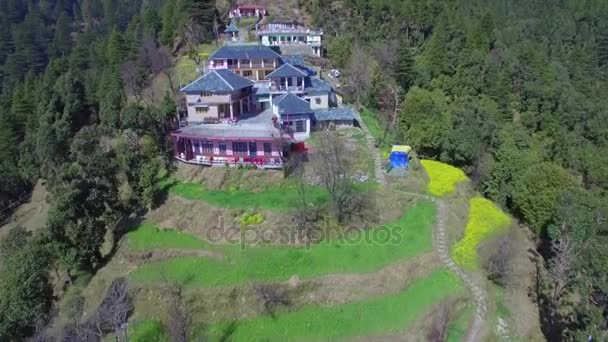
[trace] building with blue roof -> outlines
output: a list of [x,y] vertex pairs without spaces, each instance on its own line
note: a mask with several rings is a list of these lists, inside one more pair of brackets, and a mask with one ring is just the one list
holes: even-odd
[[223,120],[237,120],[242,115],[255,111],[256,106],[253,100],[253,88],[254,82],[243,77],[227,69],[221,69],[217,70],[212,70],[203,75],[196,80],[182,88],[181,92],[185,94],[186,98],[188,114],[188,121],[202,123],[206,122],[210,123],[219,122]]
[[337,126],[354,126],[357,121],[357,114],[350,108],[336,108],[333,100],[335,93],[330,84],[310,74],[298,66],[286,62],[272,49],[259,45],[226,45],[211,55],[206,73],[180,90],[186,97],[188,120],[182,123],[182,128],[171,133],[176,158],[184,162],[205,165],[247,164],[262,167],[281,167],[283,162],[282,155],[290,143],[305,141],[313,130]]
[[272,100],[272,112],[278,118],[279,122],[284,128],[293,133],[295,139],[300,140],[304,140],[310,136],[312,119],[314,112],[311,108],[310,103],[304,99],[290,92],[288,92]]
[[225,45],[212,54],[209,58],[208,63],[208,69],[212,70],[223,69],[229,69],[244,77],[254,81],[261,81],[265,80],[266,76],[276,70],[281,64],[281,55],[269,47],[256,44],[236,44],[234,45]]
[[226,39],[234,41],[237,41],[239,36],[239,30],[237,26],[232,22],[231,22],[224,31],[225,36],[226,34]]
[[312,29],[292,20],[276,20],[271,22],[257,25],[256,32],[258,39],[263,45],[270,46],[281,46],[290,45],[309,46],[313,55],[321,57],[323,52],[322,43],[323,31],[318,29]]

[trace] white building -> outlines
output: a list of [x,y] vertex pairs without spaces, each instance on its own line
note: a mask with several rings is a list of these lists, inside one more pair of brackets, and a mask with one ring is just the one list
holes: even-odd
[[263,45],[268,46],[299,45],[310,46],[312,49],[314,54],[318,56],[322,56],[322,40],[323,32],[320,30],[316,30],[308,28],[294,21],[282,21],[280,22],[273,22],[257,26],[257,35],[258,39]]

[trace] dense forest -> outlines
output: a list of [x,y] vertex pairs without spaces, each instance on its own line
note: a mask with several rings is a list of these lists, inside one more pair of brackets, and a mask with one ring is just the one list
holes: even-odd
[[410,143],[421,157],[437,159],[463,168],[484,195],[508,209],[535,234],[545,265],[539,276],[538,295],[544,334],[551,340],[604,340],[608,338],[608,82],[608,2],[595,0],[505,1],[366,0],[305,2],[316,24],[327,31],[328,57],[344,70],[351,81],[348,91],[352,99],[375,111],[386,123],[388,142]]
[[[608,3],[600,0],[449,0],[299,0],[299,5],[311,14],[313,24],[326,30],[327,56],[352,81],[345,87],[351,100],[377,113],[387,128],[386,143],[410,143],[421,157],[441,160],[463,168],[483,194],[510,211],[535,234],[545,265],[539,272],[538,295],[544,333],[551,340],[608,339]],[[66,274],[70,281],[95,272],[112,255],[99,252],[108,235],[121,238],[120,220],[153,205],[160,191],[159,181],[169,169],[170,146],[166,138],[175,116],[175,100],[171,92],[148,104],[138,96],[155,75],[171,67],[172,58],[214,38],[227,1],[197,0],[0,0],[0,210],[29,193],[34,183],[43,179],[49,187],[51,208],[46,226],[35,234],[15,228],[0,245],[0,340],[19,340],[32,335],[52,318],[53,294],[51,283],[56,274]]]
[[155,75],[171,67],[173,46],[184,48],[213,39],[213,23],[217,13],[214,2],[193,0],[165,1],[109,0],[0,0],[0,208],[3,214],[10,211],[10,204],[29,193],[37,180],[43,180],[49,189],[51,206],[46,227],[34,234],[19,228],[13,229],[0,245],[0,340],[18,340],[31,335],[50,320],[53,302],[52,275],[66,275],[69,281],[96,271],[112,255],[102,255],[100,249],[109,234],[120,238],[119,222],[130,215],[153,205],[159,191],[159,180],[167,171],[170,148],[166,140],[176,112],[174,97],[169,91],[151,103],[143,103],[137,95]]

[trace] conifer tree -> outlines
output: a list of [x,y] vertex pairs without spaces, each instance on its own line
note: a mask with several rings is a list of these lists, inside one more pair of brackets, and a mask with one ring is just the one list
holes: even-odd
[[400,87],[401,87],[404,93],[408,91],[413,84],[416,77],[414,69],[414,61],[409,47],[403,42],[398,48],[397,53],[396,60],[394,64],[394,71],[395,79]]

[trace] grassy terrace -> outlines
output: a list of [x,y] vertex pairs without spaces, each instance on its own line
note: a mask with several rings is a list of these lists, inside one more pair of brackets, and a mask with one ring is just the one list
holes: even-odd
[[[449,297],[459,296],[463,291],[463,286],[458,278],[447,270],[437,269],[427,276],[413,281],[408,287],[401,292],[330,307],[312,306],[294,312],[279,314],[273,318],[268,315],[235,322],[225,322],[198,329],[195,335],[209,337],[214,341],[222,340],[239,341],[280,341],[303,340],[329,340],[360,336],[386,335],[403,333],[415,322],[429,312],[431,307]],[[130,341],[167,341],[168,339],[163,327],[158,321],[141,321],[134,325],[130,337]],[[458,319],[449,326],[450,341],[458,341],[468,322],[466,319]]]
[[283,281],[294,275],[304,278],[312,278],[316,276],[338,272],[370,272],[398,260],[410,257],[432,250],[432,227],[435,217],[435,208],[432,203],[424,202],[412,208],[398,221],[340,239],[326,240],[307,249],[301,248],[277,246],[213,245],[187,234],[169,230],[164,232],[146,224],[128,235],[127,245],[130,250],[141,251],[156,249],[196,249],[213,251],[223,255],[221,259],[198,257],[178,257],[159,262],[145,264],[130,274],[132,280],[143,286],[161,283],[162,274],[167,280],[181,282],[192,287],[220,287],[252,281]]
[[463,267],[471,269],[479,266],[478,256],[476,250],[480,243],[485,240],[503,232],[507,230],[510,223],[510,218],[490,201],[481,197],[475,197],[470,200],[469,214],[464,236],[454,247],[452,252],[452,256],[455,262]]
[[[268,188],[261,192],[254,192],[247,190],[236,189],[234,190],[207,190],[204,185],[197,183],[191,183],[176,181],[171,181],[166,186],[169,193],[188,199],[204,201],[211,204],[228,208],[237,209],[257,208],[285,210],[296,207],[298,203],[298,194],[294,186],[287,184],[280,186],[275,186]],[[307,201],[315,205],[321,205],[327,202],[329,198],[328,193],[320,187],[311,187],[307,188]]]
[[367,108],[363,108],[360,114],[362,120],[367,127],[371,135],[375,138],[383,158],[388,158],[391,148],[391,143],[393,140],[392,134],[387,134],[385,138],[384,128],[373,111]]
[[432,306],[448,296],[458,295],[464,288],[456,276],[445,270],[436,270],[425,278],[417,279],[402,292],[361,301],[330,307],[310,307],[294,312],[279,315],[274,318],[268,316],[211,326],[209,334],[217,338],[229,336],[231,341],[281,341],[304,340],[330,340],[350,337],[394,334],[402,332],[418,319],[422,317]]

